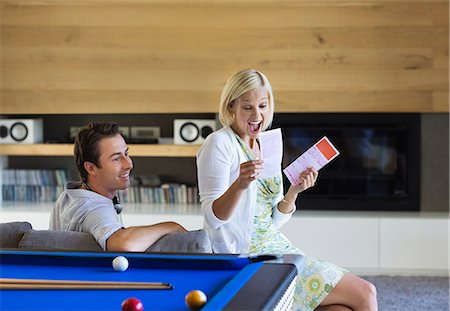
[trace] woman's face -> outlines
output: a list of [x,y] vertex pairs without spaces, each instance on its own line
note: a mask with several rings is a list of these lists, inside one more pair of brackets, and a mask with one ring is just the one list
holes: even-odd
[[263,131],[264,125],[269,117],[269,97],[267,89],[264,87],[259,87],[245,93],[232,102],[229,107],[235,114],[235,118],[231,126],[236,133],[245,141],[258,138],[259,133]]

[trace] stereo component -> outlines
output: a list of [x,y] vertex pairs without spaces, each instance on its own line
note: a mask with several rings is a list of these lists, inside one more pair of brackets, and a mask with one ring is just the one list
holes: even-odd
[[[76,137],[81,130],[87,127],[85,126],[70,126],[69,131],[69,140],[70,142],[74,142]],[[122,136],[127,140],[130,135],[130,131],[129,127],[123,126],[119,126],[119,131]]]
[[[133,144],[153,144],[157,143],[160,136],[160,128],[151,126],[119,126],[120,133],[128,143]],[[70,141],[73,142],[75,138],[79,131],[85,128],[85,126],[70,126]]]
[[202,144],[208,135],[216,130],[216,120],[198,119],[174,119],[174,144]]
[[131,126],[130,129],[130,134],[128,142],[130,143],[139,144],[151,144],[158,143],[158,139],[160,138],[160,129],[159,127],[151,126]]
[[43,123],[42,119],[0,119],[0,144],[26,144],[43,143]]

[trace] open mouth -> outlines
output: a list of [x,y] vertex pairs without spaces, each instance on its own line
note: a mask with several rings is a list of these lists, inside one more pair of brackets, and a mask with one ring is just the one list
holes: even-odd
[[127,174],[119,175],[119,178],[124,179],[129,179],[129,173],[125,173]]
[[250,132],[250,133],[255,134],[259,132],[262,126],[262,121],[257,121],[259,122],[249,122],[248,124],[248,128]]

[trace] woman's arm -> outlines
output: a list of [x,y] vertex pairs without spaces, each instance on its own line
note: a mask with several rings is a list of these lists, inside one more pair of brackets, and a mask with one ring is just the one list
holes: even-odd
[[197,155],[197,170],[200,199],[205,216],[205,219],[209,226],[216,229],[226,222],[232,215],[240,199],[250,183],[257,178],[256,174],[260,172],[262,168],[262,161],[258,160],[248,162],[240,164],[239,154],[236,150],[233,139],[236,139],[224,132],[216,132],[209,136],[200,149]]
[[214,213],[216,217],[222,220],[228,220],[232,215],[243,193],[247,189],[251,182],[255,181],[258,177],[258,174],[263,170],[263,164],[262,160],[252,160],[241,164],[238,178],[235,180],[225,193],[214,201],[212,207]]
[[295,208],[295,202],[297,198],[298,194],[314,186],[318,176],[318,171],[311,167],[301,173],[300,175],[302,183],[295,186],[291,185],[288,190],[283,199],[278,205],[278,210],[285,214],[291,213]]

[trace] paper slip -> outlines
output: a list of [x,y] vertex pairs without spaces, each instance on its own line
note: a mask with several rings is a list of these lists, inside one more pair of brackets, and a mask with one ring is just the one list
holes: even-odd
[[282,161],[283,145],[281,128],[275,129],[263,132],[259,136],[260,147],[261,153],[261,158],[264,162],[264,169],[260,175],[260,178],[268,178],[277,176],[279,174]]
[[299,185],[301,182],[300,177],[300,173],[307,169],[309,167],[313,167],[318,171],[327,164],[340,154],[339,152],[326,136],[321,139],[295,160],[288,166],[283,170],[284,173],[289,180],[292,185]]

